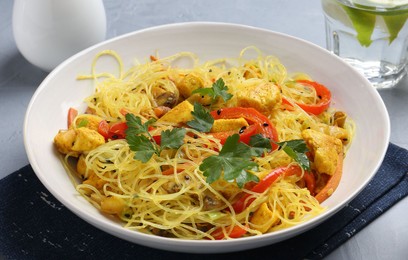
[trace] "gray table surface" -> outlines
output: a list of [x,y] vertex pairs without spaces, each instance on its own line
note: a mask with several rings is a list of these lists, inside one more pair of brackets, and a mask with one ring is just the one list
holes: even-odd
[[[325,43],[324,21],[320,4],[320,0],[237,0],[201,0],[140,0],[136,1],[124,0],[104,0],[108,22],[108,29],[107,38],[111,38],[128,32],[153,26],[177,22],[200,21],[226,22],[250,25],[284,33],[301,38],[324,47]],[[0,0],[0,114],[2,118],[0,130],[0,179],[28,164],[23,142],[23,120],[27,106],[37,87],[48,74],[28,63],[21,55],[14,42],[12,31],[12,12],[13,0]],[[356,235],[351,238],[343,245],[333,252],[327,259],[408,259],[408,198],[405,198]],[[396,88],[392,89],[379,91],[385,103],[391,117],[391,142],[408,149],[408,138],[407,134],[408,124],[408,81],[406,77]]]

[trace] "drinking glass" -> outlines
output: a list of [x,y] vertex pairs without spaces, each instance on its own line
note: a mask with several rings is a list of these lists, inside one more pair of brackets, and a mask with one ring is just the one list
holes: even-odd
[[408,17],[408,0],[322,0],[322,5],[325,17],[326,37],[326,44],[328,50],[342,58],[362,74],[378,89],[394,87],[405,75],[407,71],[408,22],[406,22]]

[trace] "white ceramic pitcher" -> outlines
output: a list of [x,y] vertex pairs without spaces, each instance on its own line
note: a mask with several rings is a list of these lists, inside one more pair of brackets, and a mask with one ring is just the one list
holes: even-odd
[[104,6],[102,0],[15,0],[13,10],[13,33],[17,47],[21,53],[29,62],[45,71],[50,71],[66,59],[76,53],[92,45],[104,40],[106,36],[106,15]]

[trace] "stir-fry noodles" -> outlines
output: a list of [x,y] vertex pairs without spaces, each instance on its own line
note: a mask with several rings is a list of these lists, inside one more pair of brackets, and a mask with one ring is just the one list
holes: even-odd
[[[73,107],[68,112],[68,127],[55,136],[54,143],[59,152],[64,155],[64,164],[75,177],[77,191],[103,213],[114,215],[123,222],[126,228],[161,236],[188,239],[227,239],[258,235],[287,228],[311,219],[325,210],[320,204],[334,192],[341,178],[343,158],[353,136],[353,123],[344,112],[331,107],[331,90],[303,73],[289,73],[276,57],[266,56],[254,47],[247,47],[234,59],[219,59],[202,63],[194,53],[179,53],[168,57],[150,56],[149,61],[137,64],[125,71],[120,57],[114,51],[103,51],[94,58],[91,75],[80,75],[78,80],[94,80],[95,92],[86,98],[87,110],[79,112]],[[108,54],[118,61],[119,75],[95,71],[98,60]],[[194,64],[188,68],[177,66],[179,59],[190,59]],[[245,58],[248,52],[257,53],[256,58]]]

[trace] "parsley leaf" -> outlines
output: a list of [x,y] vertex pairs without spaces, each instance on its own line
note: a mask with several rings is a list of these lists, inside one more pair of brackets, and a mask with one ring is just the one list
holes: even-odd
[[271,151],[272,147],[270,139],[269,139],[265,137],[260,134],[257,134],[250,137],[249,145],[253,147],[253,151],[255,152],[254,156],[262,156],[266,150],[266,152],[267,152]]
[[305,170],[310,171],[310,162],[306,154],[309,151],[304,140],[300,139],[296,139],[298,140],[293,140],[281,142],[277,143],[286,153],[287,154],[297,162],[298,162],[301,167]]
[[196,130],[202,132],[209,132],[211,129],[214,122],[214,118],[211,115],[202,105],[198,103],[194,103],[194,111],[191,112],[192,116],[193,114],[194,119],[188,122],[187,121],[187,125]]
[[154,145],[146,136],[142,135],[127,135],[126,138],[127,141],[131,150],[136,152],[134,158],[135,159],[139,160],[144,163],[148,162],[153,155],[153,154],[158,152]]
[[126,139],[128,143],[131,150],[135,152],[134,159],[139,160],[144,163],[148,162],[155,153],[158,157],[164,149],[178,149],[184,142],[184,137],[186,133],[186,129],[181,129],[175,128],[171,130],[166,130],[161,132],[160,146],[155,142],[153,137],[149,134],[149,126],[156,120],[151,119],[144,123],[142,123],[141,118],[129,113],[125,115],[126,117],[128,129],[126,131]]
[[228,88],[222,78],[219,78],[212,86],[212,87],[214,91],[215,98],[214,99],[218,96],[220,97],[225,101],[227,101],[231,99],[233,95],[229,93],[228,92]]
[[182,128],[175,128],[171,130],[166,130],[161,132],[161,147],[162,149],[167,148],[178,149],[184,142],[184,137],[186,134],[186,129]]
[[203,175],[207,177],[206,180],[209,184],[220,178],[223,172],[223,178],[228,181],[236,181],[238,186],[242,188],[244,184],[250,181],[259,181],[258,177],[248,172],[251,170],[256,170],[258,166],[255,162],[253,162],[251,157],[253,153],[251,147],[239,142],[239,134],[235,134],[229,137],[228,137],[223,147],[218,155],[214,155],[204,159],[199,168],[203,173]]
[[141,118],[134,115],[135,114],[127,113],[125,117],[126,117],[128,129],[126,131],[126,135],[131,134],[135,135],[140,134],[147,133],[148,135],[148,128],[155,120],[156,119],[151,119],[144,123],[144,125],[141,121]]
[[192,90],[192,94],[198,93],[198,94],[211,96],[210,97],[214,103],[217,98],[217,97],[221,97],[224,101],[227,101],[232,98],[233,94],[228,93],[228,88],[225,84],[224,79],[220,78],[215,82],[214,82],[211,88],[200,88],[193,91]]

